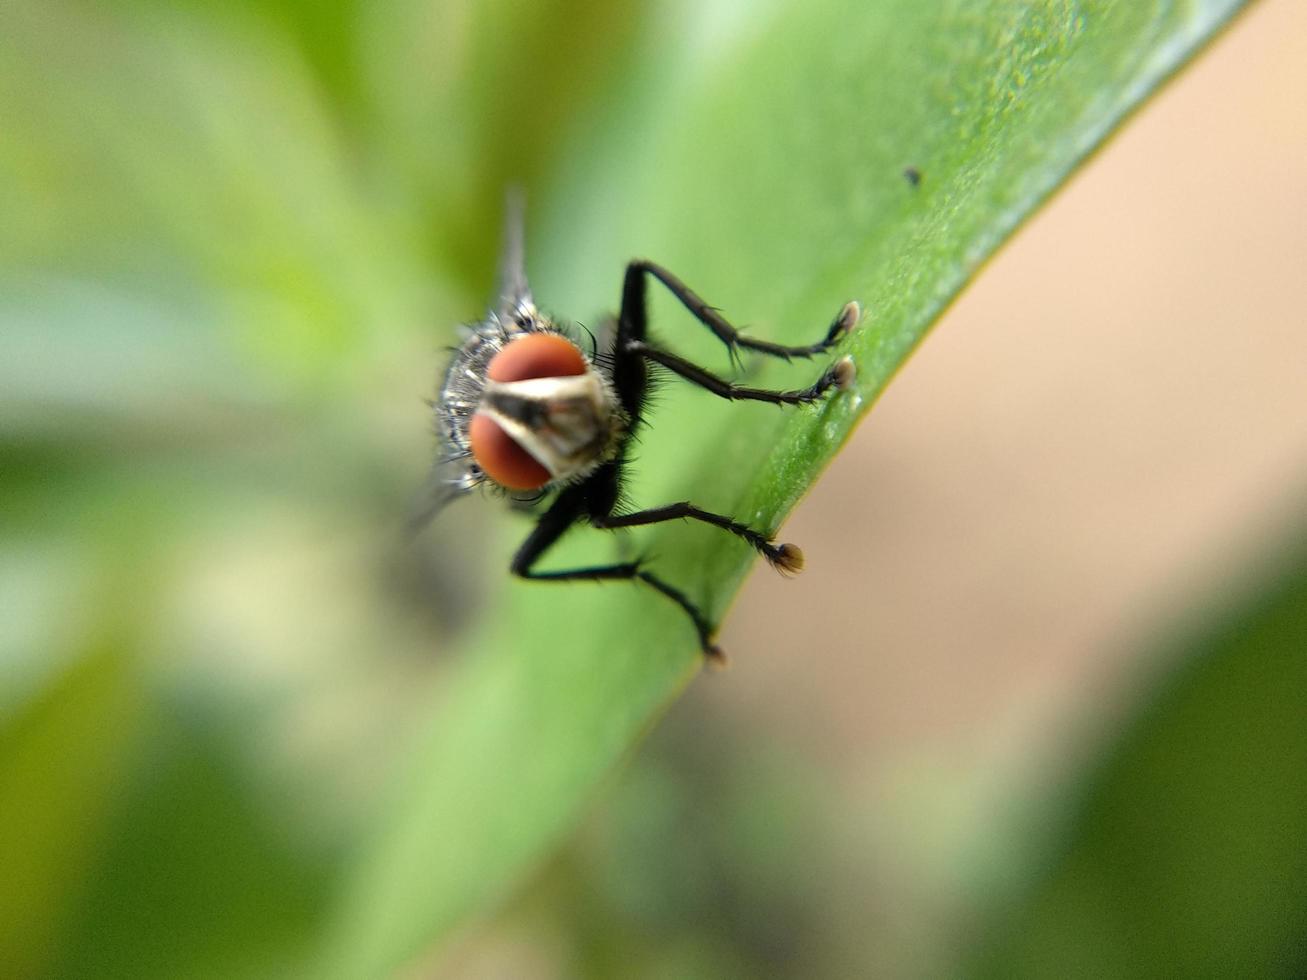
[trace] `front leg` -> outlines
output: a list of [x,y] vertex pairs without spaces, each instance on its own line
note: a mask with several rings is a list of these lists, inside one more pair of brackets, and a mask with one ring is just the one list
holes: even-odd
[[862,314],[857,302],[846,303],[835,317],[820,341],[807,345],[788,346],[750,338],[742,333],[676,276],[662,266],[647,260],[635,260],[628,264],[624,281],[622,310],[619,323],[625,339],[642,341],[646,339],[646,277],[651,276],[663,284],[695,318],[710,329],[727,347],[732,359],[736,359],[737,348],[744,348],[788,360],[794,357],[806,358],[829,350],[856,325]]
[[752,400],[778,404],[804,404],[817,401],[833,388],[848,390],[856,376],[855,366],[851,358],[845,357],[829,366],[816,382],[804,389],[784,390],[761,389],[734,384],[683,358],[642,341],[630,340],[622,349],[625,354],[638,356],[667,368],[692,383],[728,400]]
[[537,571],[534,566],[568,529],[593,507],[595,511],[588,515],[597,528],[604,526],[596,522],[616,499],[617,467],[598,473],[591,484],[584,484],[565,490],[546,512],[515,555],[511,565],[511,573],[524,579],[536,581],[641,581],[673,601],[689,616],[695,628],[703,654],[718,666],[725,663],[724,653],[712,641],[713,628],[699,608],[682,592],[643,568],[640,561],[551,571]]
[[797,545],[785,543],[776,545],[770,537],[728,517],[703,510],[687,501],[682,501],[657,508],[652,508],[626,514],[592,517],[591,522],[596,527],[611,529],[646,525],[681,519],[693,519],[721,528],[739,537],[751,545],[780,573],[796,574],[804,568],[804,555]]

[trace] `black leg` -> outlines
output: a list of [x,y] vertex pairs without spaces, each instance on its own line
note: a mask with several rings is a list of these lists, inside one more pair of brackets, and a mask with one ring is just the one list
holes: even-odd
[[531,566],[569,529],[580,519],[584,512],[584,501],[577,492],[579,488],[571,488],[563,492],[538,519],[536,525],[514,555],[510,567],[512,574],[527,578],[538,576],[531,572]]
[[680,519],[693,519],[719,527],[743,539],[758,551],[778,571],[785,573],[796,573],[802,570],[804,561],[801,550],[793,544],[774,544],[769,537],[725,516],[703,510],[686,501],[621,515],[606,515],[592,518],[592,524],[598,528],[612,529],[646,525]]
[[733,359],[740,347],[788,360],[793,357],[808,357],[824,352],[834,346],[842,336],[856,325],[860,312],[857,303],[847,303],[835,317],[822,340],[810,345],[788,346],[750,338],[742,334],[699,296],[670,271],[648,260],[635,260],[628,265],[623,293],[622,322],[628,329],[627,339],[644,341],[645,337],[645,274],[650,275],[659,280],[697,319],[711,330],[727,347]]
[[719,377],[683,358],[640,341],[631,340],[626,343],[624,352],[634,354],[659,364],[691,382],[723,398],[730,400],[754,400],[778,404],[802,404],[816,401],[832,388],[846,389],[853,381],[855,370],[852,360],[846,357],[828,367],[814,384],[802,390],[780,391],[740,386]]
[[671,586],[649,572],[639,571],[637,577],[679,605],[692,620],[698,633],[702,652],[713,662],[718,665],[724,665],[726,661],[724,652],[711,641],[713,628],[706,620],[696,605],[691,602],[681,591]]
[[697,606],[681,592],[651,573],[643,570],[638,562],[633,562],[555,571],[535,571],[533,566],[542,556],[576,521],[587,508],[583,485],[564,491],[544,515],[514,556],[511,566],[512,573],[524,579],[540,581],[590,581],[639,580],[649,585],[679,605],[690,618],[697,632],[702,652],[715,663],[725,663],[722,652],[711,640],[713,629]]
[[573,581],[582,580],[596,582],[618,580],[638,580],[646,583],[678,604],[690,618],[696,629],[703,654],[718,663],[724,663],[724,654],[712,641],[713,628],[687,596],[651,573],[643,570],[637,562],[545,572],[539,572],[528,569],[514,569],[514,573],[525,579],[537,581]]

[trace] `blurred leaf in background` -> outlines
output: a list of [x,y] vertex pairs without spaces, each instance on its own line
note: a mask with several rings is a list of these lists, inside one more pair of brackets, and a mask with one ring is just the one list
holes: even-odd
[[[0,574],[5,604],[0,651],[0,831],[9,888],[0,972],[20,976],[386,975],[501,898],[558,843],[596,787],[698,668],[693,636],[659,599],[631,590],[510,587],[499,569],[522,528],[471,503],[412,549],[397,534],[431,449],[421,403],[456,322],[475,317],[489,291],[503,186],[522,179],[533,201],[530,262],[541,302],[592,323],[614,304],[623,261],[640,253],[660,259],[760,334],[795,341],[818,330],[849,297],[872,312],[850,349],[859,362],[860,390],[817,411],[783,414],[715,404],[670,388],[643,449],[634,491],[649,504],[688,497],[770,529],[783,518],[942,309],[993,250],[1102,138],[1242,6],[1234,0],[1142,5],[986,2],[762,4],[447,3],[121,3],[10,3],[0,10]],[[669,528],[637,539],[721,617],[752,555],[695,528]],[[656,320],[686,354],[723,357],[661,301]],[[745,835],[734,840],[764,893],[780,895],[780,879]],[[751,953],[718,944],[703,955],[749,968]],[[558,559],[609,553],[610,541],[578,541]],[[767,384],[789,377],[783,364],[756,375]]]
[[1123,725],[1122,735],[1084,786],[1068,791],[1065,814],[1053,814],[1049,822],[1060,830],[1040,871],[993,926],[974,974],[988,977],[1103,976],[1119,977],[1208,976],[1299,977],[1307,970],[1307,627],[1307,534],[1299,533],[1271,549],[1272,560],[1192,616],[1167,642],[1163,673],[1148,698]]

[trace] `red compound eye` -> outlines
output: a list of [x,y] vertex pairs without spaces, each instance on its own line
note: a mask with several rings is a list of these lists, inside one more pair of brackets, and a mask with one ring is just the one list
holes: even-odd
[[492,419],[477,413],[471,420],[469,431],[470,446],[475,461],[490,479],[508,489],[525,491],[538,490],[550,482],[551,476],[547,469],[528,453]]
[[532,333],[514,340],[504,347],[491,361],[486,373],[490,380],[504,383],[538,378],[583,375],[588,367],[580,350],[562,335],[548,333]]
[[[513,340],[492,359],[487,368],[487,377],[496,382],[507,383],[531,379],[582,375],[587,371],[587,364],[579,349],[564,337],[550,333],[532,333]],[[473,457],[485,474],[496,483],[511,490],[529,491],[543,488],[552,478],[548,470],[525,450],[490,417],[476,413],[471,420],[468,434]]]

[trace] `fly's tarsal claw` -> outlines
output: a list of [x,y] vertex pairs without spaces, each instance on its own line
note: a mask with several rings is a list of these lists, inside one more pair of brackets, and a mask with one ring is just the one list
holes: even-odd
[[769,545],[764,554],[771,565],[780,573],[786,575],[797,575],[805,568],[805,560],[803,552],[798,546],[791,543],[783,543],[778,545]]
[[831,369],[831,376],[835,386],[841,390],[847,391],[851,388],[856,378],[856,367],[851,357],[846,356],[834,364]]
[[850,301],[844,305],[834,323],[833,335],[837,338],[849,333],[856,327],[861,318],[861,308],[857,301]]

